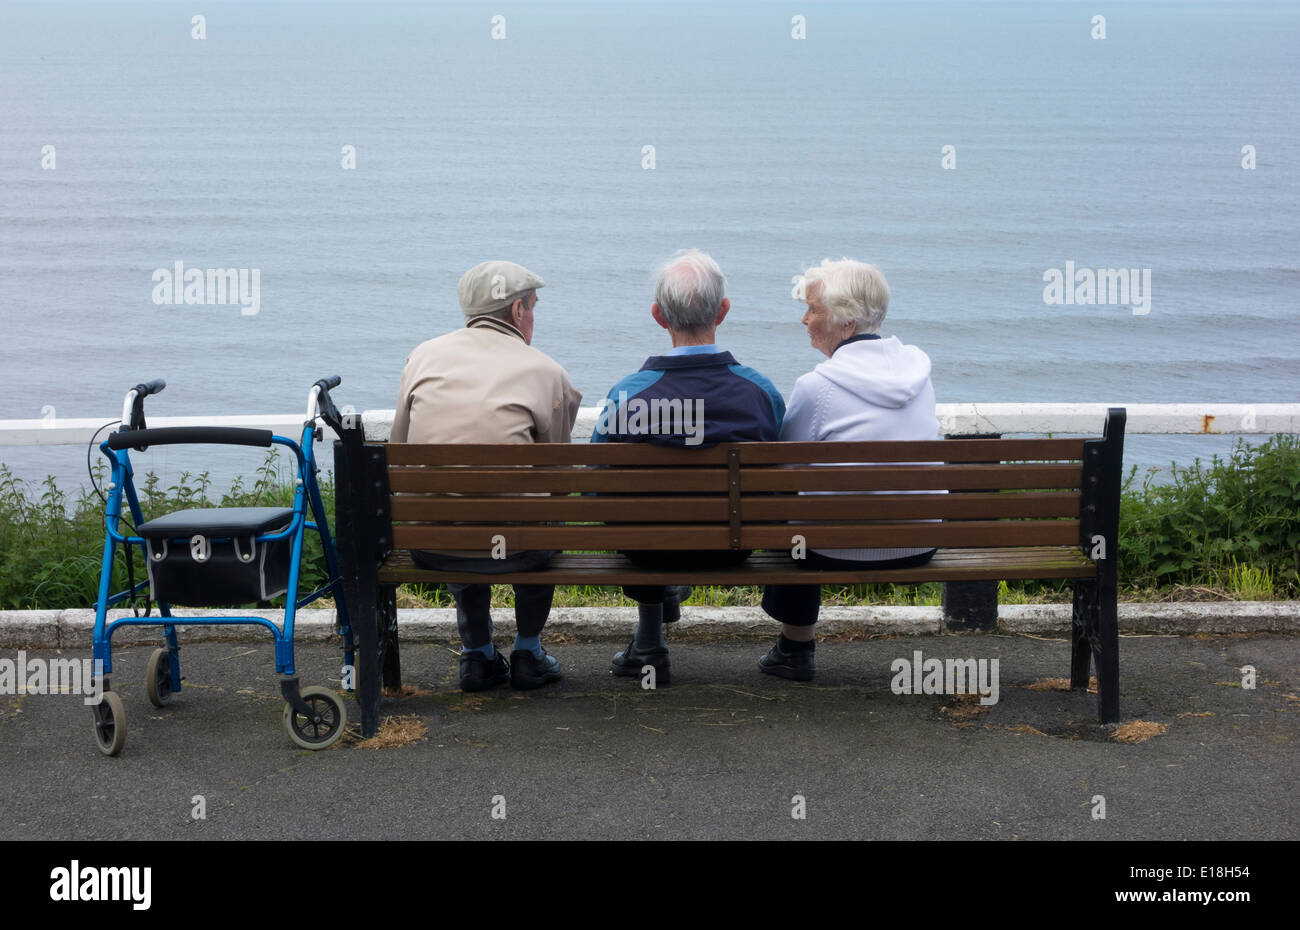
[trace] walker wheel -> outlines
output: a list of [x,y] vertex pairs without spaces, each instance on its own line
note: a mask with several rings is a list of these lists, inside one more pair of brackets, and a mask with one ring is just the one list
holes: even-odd
[[289,737],[297,746],[311,750],[327,749],[340,738],[346,725],[346,709],[342,700],[330,689],[318,685],[301,689],[300,697],[313,711],[313,716],[309,717],[295,710],[292,704],[286,702],[283,714],[284,727]]
[[172,689],[171,662],[169,649],[157,648],[151,654],[147,664],[145,681],[147,697],[155,707],[162,708],[169,703],[174,693]]
[[127,725],[123,702],[118,694],[112,691],[105,691],[102,696],[100,702],[93,707],[95,737],[100,751],[109,756],[115,756],[120,753],[126,741],[127,733]]

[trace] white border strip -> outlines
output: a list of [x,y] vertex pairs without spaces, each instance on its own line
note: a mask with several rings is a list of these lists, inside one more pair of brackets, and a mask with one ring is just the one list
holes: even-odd
[[[1126,433],[1165,435],[1270,435],[1278,433],[1300,434],[1300,403],[1266,404],[1126,404],[1118,401],[1111,403],[1069,404],[998,403],[994,404],[960,403],[937,405],[936,412],[945,435],[967,435],[985,433],[1018,434],[1100,434],[1109,406],[1127,407]],[[107,416],[99,418],[0,419],[0,446],[57,445],[85,445],[97,429],[114,418]],[[263,428],[296,440],[301,434],[303,419],[296,414],[187,417],[149,417],[150,427],[214,426]],[[387,441],[392,425],[394,410],[373,410],[362,413],[367,440]],[[582,407],[571,437],[577,441],[587,441],[593,430],[600,407]],[[325,426],[324,437],[328,441],[337,437]]]
[[[1300,601],[1259,602],[1121,603],[1118,609],[1122,633],[1180,635],[1199,633],[1300,633]],[[0,648],[90,648],[95,613],[92,609],[0,611]],[[818,636],[852,633],[871,635],[932,635],[946,632],[940,607],[863,606],[822,607]],[[686,603],[681,621],[672,627],[676,634],[719,638],[775,636],[780,627],[756,607],[699,607]],[[563,607],[553,609],[545,630],[593,641],[625,641],[637,624],[635,607]],[[1071,627],[1071,606],[1062,604],[999,606],[999,628],[1005,632],[1067,637]],[[398,631],[403,642],[455,641],[458,636],[454,609],[399,609]],[[230,641],[272,644],[269,632],[249,627],[184,626],[183,616],[211,616],[210,610],[176,610],[182,642]],[[311,609],[298,612],[295,633],[296,642],[324,642],[333,634],[335,617],[333,609]],[[161,643],[160,627],[123,627],[114,635],[114,646]],[[494,619],[501,629],[512,628],[512,610],[494,609]],[[110,619],[128,615],[128,611],[113,610]],[[261,614],[279,623],[278,611]]]

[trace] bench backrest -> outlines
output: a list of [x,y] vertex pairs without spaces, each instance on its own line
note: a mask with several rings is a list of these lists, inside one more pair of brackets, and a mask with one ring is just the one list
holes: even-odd
[[734,443],[703,449],[679,449],[640,444],[439,445],[366,444],[367,479],[373,479],[374,524],[391,532],[381,542],[394,549],[486,550],[503,541],[508,552],[529,549],[601,550],[790,549],[799,534],[809,548],[904,547],[975,548],[1091,544],[1100,530],[1113,550],[1122,464],[1123,410],[1111,409],[1103,439],[966,439],[908,442]]

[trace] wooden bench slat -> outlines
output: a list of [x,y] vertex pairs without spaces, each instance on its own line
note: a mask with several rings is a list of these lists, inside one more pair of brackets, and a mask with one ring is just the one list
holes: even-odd
[[[886,490],[977,490],[1072,489],[1081,486],[1081,466],[1074,464],[998,465],[963,464],[923,466],[874,466],[863,468],[840,466],[740,467],[741,493],[769,491],[832,490],[859,491]],[[391,492],[535,492],[725,492],[728,472],[721,468],[614,468],[499,468],[446,469],[392,468],[388,474]]]
[[[970,521],[923,523],[812,523],[765,525],[742,524],[739,549],[790,549],[797,534],[809,548],[862,548],[980,546],[984,548],[1065,545],[1077,542],[1079,535],[1078,520]],[[530,549],[650,549],[676,551],[700,549],[730,549],[731,537],[727,526],[682,524],[526,526],[512,524],[456,525],[400,524],[392,527],[395,548],[458,550],[490,549],[499,537],[509,552]]]
[[492,575],[457,572],[433,572],[415,566],[408,552],[395,552],[378,574],[381,584],[421,583],[432,584],[454,582],[621,585],[626,584],[681,584],[718,585],[809,584],[813,578],[832,585],[880,582],[913,583],[952,581],[1005,580],[1061,578],[1086,578],[1096,576],[1096,566],[1075,547],[1037,547],[1020,550],[968,550],[962,559],[951,558],[956,554],[941,550],[927,565],[910,569],[819,571],[815,573],[799,568],[786,554],[758,553],[739,566],[724,569],[655,571],[638,568],[621,555],[611,554],[601,556],[562,554],[556,556],[545,570]]
[[771,520],[864,519],[967,519],[1008,517],[1077,517],[1079,510],[1079,492],[977,492],[958,494],[856,494],[780,496],[745,495],[742,499],[742,512],[745,522]]
[[741,444],[741,465],[835,462],[989,462],[1082,460],[1085,439],[1081,438],[982,439],[852,442],[805,442]]
[[741,486],[743,492],[821,490],[867,491],[872,490],[914,490],[1071,489],[1081,487],[1082,466],[1075,464],[1005,465],[962,464],[957,465],[907,466],[876,466],[864,469],[832,466],[809,466],[740,468]]
[[[1040,565],[1043,561],[1043,550],[1053,551],[1071,549],[1085,558],[1077,546],[1027,546],[1027,548],[1018,548],[982,550],[944,549],[939,551],[944,554],[944,565],[981,565],[988,560],[988,551],[999,552],[998,565]],[[583,565],[598,568],[608,565],[608,559],[616,553],[583,553],[564,553],[565,565],[575,568]],[[751,555],[751,559],[775,558],[789,559],[789,549],[760,551]],[[1072,566],[1078,559],[1071,557],[1067,563]]]
[[388,473],[391,492],[563,492],[672,492],[699,491],[725,493],[727,486],[727,471],[721,468],[554,468],[537,468],[467,469],[392,468]]
[[389,466],[462,466],[525,465],[547,466],[592,464],[597,465],[717,465],[726,463],[726,452],[723,446],[684,449],[639,443],[548,443],[505,445],[480,444],[389,444],[385,447]]
[[793,464],[827,462],[887,462],[932,461],[956,462],[1081,460],[1084,438],[983,439],[857,442],[743,443],[721,445],[709,448],[675,448],[642,443],[606,443],[584,444],[552,443],[505,445],[479,444],[430,445],[422,444],[388,444],[386,448],[389,466],[579,465],[684,465],[725,464],[728,447],[740,446],[742,464]]
[[[726,496],[569,496],[535,497],[515,495],[479,496],[402,494],[392,497],[391,512],[393,521],[438,523],[621,522],[725,522],[728,517]],[[744,522],[837,519],[860,520],[1029,518],[1076,517],[1080,509],[1078,492],[974,492],[961,494],[861,494],[781,496],[743,495],[741,509]]]
[[394,547],[442,550],[485,550],[493,548],[493,537],[504,537],[507,552],[534,549],[664,549],[669,550],[727,549],[731,546],[727,525],[625,525],[518,526],[514,525],[464,526],[431,526],[424,524],[405,524],[393,526]]
[[982,546],[986,548],[1055,545],[1069,545],[1079,540],[1078,520],[1026,521],[966,521],[935,523],[855,524],[806,523],[777,526],[741,526],[741,548],[756,549],[792,548],[794,535],[802,536],[808,548],[865,548]]
[[482,523],[505,522],[661,522],[726,522],[728,499],[725,495],[631,497],[613,496],[568,496],[546,497],[508,496],[487,497],[398,495],[391,499],[392,520],[404,522],[467,522]]

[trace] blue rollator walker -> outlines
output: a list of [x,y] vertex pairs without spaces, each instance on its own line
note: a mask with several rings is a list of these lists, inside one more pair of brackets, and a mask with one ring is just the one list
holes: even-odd
[[[321,435],[316,420],[323,419],[337,432],[340,416],[328,393],[342,380],[336,376],[319,380],[311,387],[300,443],[262,429],[219,427],[146,428],[142,400],[166,387],[162,379],[138,385],[125,395],[121,427],[98,446],[111,463],[111,481],[106,506],[106,529],[92,650],[103,697],[93,707],[95,736],[101,752],[116,756],[125,744],[127,729],[123,701],[110,687],[112,635],[121,626],[160,626],[165,645],[152,651],[145,674],[147,696],[154,707],[163,707],[183,688],[176,625],[253,625],[265,627],[274,636],[276,669],[285,703],[283,722],[289,738],[300,747],[319,751],[338,741],[346,725],[345,703],[334,690],[317,686],[300,688],[295,668],[293,635],[296,610],[329,593],[335,598],[338,632],[344,640],[344,686],[351,691],[355,649],[335,551],[317,483],[313,441]],[[293,451],[298,469],[292,508],[230,507],[185,509],[145,521],[135,489],[129,451],[170,444],[216,444],[260,447],[285,446]],[[172,606],[206,607],[263,601],[285,596],[283,625],[258,616],[172,617]],[[298,595],[304,534],[309,529],[319,533],[330,581],[301,599]],[[128,589],[110,596],[117,545],[123,546],[128,573]],[[134,602],[146,586],[160,616],[135,615]],[[108,609],[130,598],[134,615],[109,622]],[[137,548],[144,556],[148,578],[135,583],[133,556]],[[123,500],[129,508],[129,518],[123,516]],[[131,535],[121,529],[126,519]]]

